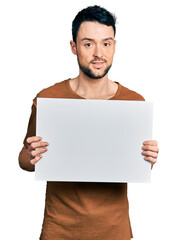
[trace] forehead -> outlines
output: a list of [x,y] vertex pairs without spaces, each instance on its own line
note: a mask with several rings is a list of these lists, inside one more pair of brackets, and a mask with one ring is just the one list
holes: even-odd
[[102,40],[100,39],[105,39],[111,37],[114,39],[114,31],[112,26],[108,26],[104,24],[101,24],[97,22],[93,22],[85,21],[80,26],[77,37],[79,39],[86,38],[95,39]]

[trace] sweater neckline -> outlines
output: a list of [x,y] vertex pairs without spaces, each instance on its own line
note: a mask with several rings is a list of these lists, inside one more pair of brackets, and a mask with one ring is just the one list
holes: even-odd
[[[70,85],[69,80],[72,78],[70,78],[66,80],[65,81],[67,88],[72,95],[76,98],[83,99],[87,99],[79,95],[75,92],[73,91]],[[101,100],[116,100],[118,95],[120,94],[121,86],[121,84],[119,82],[113,81],[118,84],[118,88],[116,92],[111,98],[105,99],[100,99]],[[100,100],[98,99],[96,99],[96,100]]]

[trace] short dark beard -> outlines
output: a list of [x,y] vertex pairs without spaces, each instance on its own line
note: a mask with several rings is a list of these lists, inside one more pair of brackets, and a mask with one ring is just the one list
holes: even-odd
[[100,79],[104,77],[108,72],[110,69],[112,65],[112,64],[106,68],[103,74],[101,75],[96,76],[92,71],[93,70],[91,70],[88,68],[87,68],[80,64],[78,56],[77,58],[79,66],[79,67],[83,73],[87,76],[92,79]]

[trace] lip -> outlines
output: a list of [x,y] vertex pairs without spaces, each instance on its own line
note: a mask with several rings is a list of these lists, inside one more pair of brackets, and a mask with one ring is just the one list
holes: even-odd
[[104,62],[103,61],[99,62],[101,61],[96,61],[92,62],[92,65],[96,68],[101,68],[103,66]]

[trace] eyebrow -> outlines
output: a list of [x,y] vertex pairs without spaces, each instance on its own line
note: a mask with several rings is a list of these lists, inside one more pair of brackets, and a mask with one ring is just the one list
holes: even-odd
[[[81,41],[94,41],[94,39],[88,38],[82,38]],[[103,41],[108,41],[109,40],[113,41],[115,40],[111,37],[109,37],[102,40]]]

